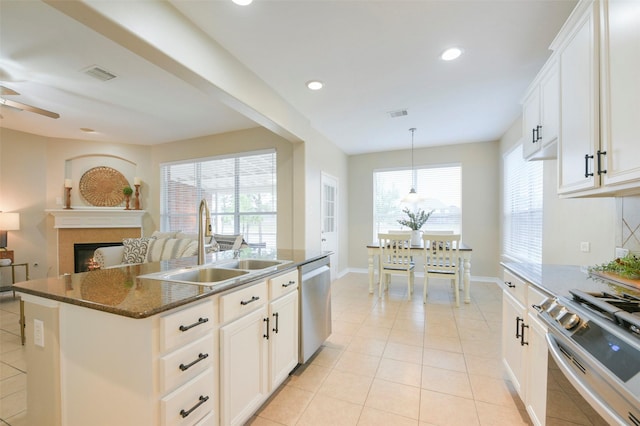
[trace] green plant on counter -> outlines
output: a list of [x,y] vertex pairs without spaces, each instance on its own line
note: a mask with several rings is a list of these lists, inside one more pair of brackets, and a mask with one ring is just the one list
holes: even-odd
[[402,211],[407,215],[408,219],[397,220],[398,223],[411,229],[415,231],[420,230],[422,226],[426,223],[433,212],[433,210],[428,213],[421,209],[418,209],[415,213],[410,211],[406,206]]
[[640,279],[640,258],[633,254],[628,254],[621,258],[617,258],[610,262],[595,266],[589,268],[589,271],[602,272],[607,272],[617,274],[624,278],[633,279]]
[[129,186],[125,186],[122,191],[125,196],[131,196],[133,193],[133,191],[131,187]]

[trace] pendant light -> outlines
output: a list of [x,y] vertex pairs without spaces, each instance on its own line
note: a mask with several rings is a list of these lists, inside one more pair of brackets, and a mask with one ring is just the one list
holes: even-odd
[[411,133],[411,161],[412,181],[412,185],[410,190],[408,194],[403,197],[401,201],[405,203],[410,203],[414,204],[424,199],[418,195],[415,189],[416,185],[415,179],[414,162],[414,133],[417,128],[410,128],[409,130]]

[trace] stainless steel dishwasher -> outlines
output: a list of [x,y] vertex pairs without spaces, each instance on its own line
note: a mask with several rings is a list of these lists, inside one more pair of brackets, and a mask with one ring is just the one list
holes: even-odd
[[329,336],[332,330],[331,307],[331,284],[329,264],[329,256],[303,265],[299,268],[300,282],[300,288],[299,295],[300,299],[299,356],[299,363],[304,364],[312,356]]

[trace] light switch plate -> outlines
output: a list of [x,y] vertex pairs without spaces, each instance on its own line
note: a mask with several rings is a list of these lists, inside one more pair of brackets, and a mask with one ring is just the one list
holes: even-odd
[[580,244],[580,248],[581,252],[590,252],[590,243],[588,242],[581,242]]

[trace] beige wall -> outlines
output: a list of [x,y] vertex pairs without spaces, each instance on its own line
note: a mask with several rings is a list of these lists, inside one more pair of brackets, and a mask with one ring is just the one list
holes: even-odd
[[[416,167],[428,165],[459,163],[462,167],[462,233],[464,242],[473,248],[472,275],[478,277],[497,277],[499,258],[498,220],[499,216],[499,146],[497,142],[488,142],[419,149],[414,150],[414,162]],[[349,210],[348,214],[349,232],[349,267],[360,269],[367,267],[366,245],[373,241],[373,171],[379,169],[409,166],[410,150],[395,151],[357,155],[349,157]]]
[[[557,160],[544,160],[543,165],[544,192],[543,199],[543,239],[542,262],[548,264],[590,265],[601,263],[612,259],[615,251],[615,244],[617,215],[615,198],[561,199],[557,194]],[[517,119],[500,141],[500,151],[501,155],[508,151],[518,144],[522,135],[520,119]],[[580,251],[580,242],[590,242],[590,252],[586,253]]]

